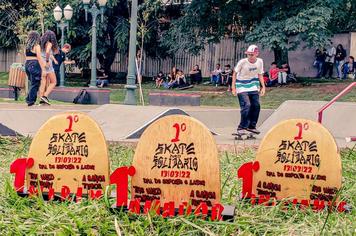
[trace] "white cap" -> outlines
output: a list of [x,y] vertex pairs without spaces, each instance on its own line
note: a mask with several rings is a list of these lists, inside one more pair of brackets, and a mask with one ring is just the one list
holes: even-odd
[[250,45],[246,51],[245,50],[245,54],[250,54],[255,53],[253,54],[259,53],[259,51],[258,46],[254,45]]

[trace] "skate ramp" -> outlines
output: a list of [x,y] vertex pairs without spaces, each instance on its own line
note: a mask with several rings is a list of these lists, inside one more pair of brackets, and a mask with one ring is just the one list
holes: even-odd
[[6,126],[0,123],[0,136],[4,136],[15,137],[19,135],[20,134],[17,134],[14,130],[10,129]]
[[[220,108],[200,107],[185,107],[173,108],[158,106],[132,106],[108,104],[96,109],[89,113],[100,125],[108,141],[118,141],[136,139],[140,138],[141,135],[148,126],[150,124],[159,118],[167,115],[178,114],[188,115],[197,119],[206,125],[213,134],[218,134],[214,137],[219,141],[232,143],[231,133],[233,133],[239,121],[239,109]],[[260,123],[273,113],[273,110],[261,110]]]
[[[337,102],[323,112],[323,125],[329,130],[336,140],[340,148],[341,147],[353,147],[354,143],[346,143],[345,138],[356,135],[356,103],[346,102]],[[312,120],[317,121],[317,114],[320,108],[328,102],[321,101],[302,101],[290,100],[285,102],[267,119],[263,123],[260,128],[261,132],[259,136],[261,138],[275,125],[283,120],[290,119],[303,118]]]
[[[12,132],[25,136],[29,136],[31,137],[35,135],[40,127],[50,118],[54,115],[69,111],[79,111],[86,112],[98,106],[73,106],[63,105],[41,106],[35,106],[29,107],[25,104],[0,104],[0,122],[3,126],[7,128],[7,131]],[[0,136],[2,133],[0,130]],[[4,132],[6,131],[4,128]]]

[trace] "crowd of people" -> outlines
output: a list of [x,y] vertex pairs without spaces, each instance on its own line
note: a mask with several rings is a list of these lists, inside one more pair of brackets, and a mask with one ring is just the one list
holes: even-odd
[[41,38],[39,33],[35,31],[29,32],[26,45],[25,52],[26,61],[25,64],[25,69],[28,79],[30,82],[30,87],[26,99],[27,106],[32,106],[36,103],[38,91],[40,96],[40,104],[50,104],[48,97],[56,85],[60,78],[60,67],[65,59],[65,54],[71,50],[71,46],[69,44],[65,44],[61,50],[58,45],[54,31],[47,30]]
[[[183,71],[173,66],[170,73],[166,75],[161,71],[154,77],[156,86],[156,88],[160,88],[161,86],[168,89],[181,88],[187,88],[199,84],[203,82],[202,72],[198,65],[194,65],[190,72],[186,76]],[[280,86],[285,85],[289,82],[296,82],[296,78],[291,72],[289,65],[287,63],[283,63],[279,68],[276,62],[272,62],[271,67],[269,71],[264,73],[264,83],[267,87]],[[232,80],[233,70],[230,64],[226,64],[222,69],[220,64],[216,64],[215,69],[210,72],[210,81],[205,83],[210,84],[216,87],[221,86],[227,86],[227,91],[232,92]]]
[[332,41],[328,49],[322,48],[316,49],[315,54],[315,60],[313,66],[317,69],[317,73],[316,78],[333,78],[333,68],[335,67],[336,71],[337,79],[355,79],[356,67],[355,61],[353,56],[347,57],[346,52],[342,45],[343,44],[338,44],[336,48],[334,47]]
[[169,89],[180,88],[188,88],[195,84],[200,84],[202,81],[202,75],[198,65],[195,65],[191,71],[189,73],[189,80],[186,76],[183,71],[173,66],[169,74],[165,75],[161,70],[155,78],[156,85],[156,89],[162,86],[165,88]]
[[279,68],[276,62],[272,62],[270,68],[269,73],[265,72],[264,75],[264,81],[266,86],[269,87],[277,86],[281,86],[285,85],[290,82],[295,82],[297,81],[295,77],[291,72],[290,66],[287,63],[283,63]]
[[[189,72],[187,77],[182,70],[178,69],[174,66],[172,68],[170,73],[166,76],[161,70],[155,77],[156,88],[160,88],[161,86],[168,89],[181,88],[189,88],[195,85],[201,84],[203,81],[202,72],[198,65],[194,65],[192,69]],[[223,86],[227,86],[229,91],[231,91],[232,81],[232,70],[230,65],[225,65],[224,70],[220,69],[220,64],[217,64],[215,69],[211,73],[211,78],[209,83],[217,87],[218,85]]]

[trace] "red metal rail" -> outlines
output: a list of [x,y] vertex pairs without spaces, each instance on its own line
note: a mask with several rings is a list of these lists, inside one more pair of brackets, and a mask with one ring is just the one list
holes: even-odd
[[322,123],[323,114],[324,110],[325,110],[329,107],[341,97],[342,97],[346,94],[355,86],[356,86],[356,82],[354,82],[349,85],[342,91],[329,102],[321,108],[318,112],[318,122],[321,123]]
[[356,142],[356,136],[354,137],[348,137],[346,138],[346,142]]

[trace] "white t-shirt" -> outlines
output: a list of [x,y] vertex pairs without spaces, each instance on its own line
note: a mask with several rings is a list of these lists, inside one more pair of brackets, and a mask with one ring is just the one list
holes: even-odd
[[222,73],[222,69],[216,69],[211,73],[214,75],[218,75]]
[[330,47],[327,51],[327,55],[326,62],[334,63],[335,61],[336,50],[335,47],[331,46],[333,47]]
[[260,89],[260,82],[258,76],[263,74],[264,72],[263,65],[263,61],[261,58],[257,58],[256,62],[254,63],[249,62],[247,58],[243,58],[245,59],[241,59],[235,67],[234,70],[237,73],[236,84],[235,83],[237,93],[249,92],[254,91],[259,91]]

